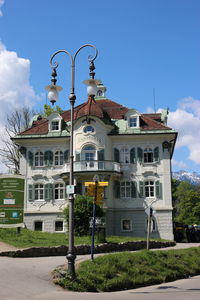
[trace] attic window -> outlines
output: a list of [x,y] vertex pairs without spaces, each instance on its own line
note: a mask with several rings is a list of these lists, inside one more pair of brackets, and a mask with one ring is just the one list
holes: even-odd
[[52,121],[51,124],[51,130],[54,131],[58,131],[59,129],[59,121]]
[[130,117],[129,122],[129,127],[133,128],[134,127],[138,127],[138,117]]

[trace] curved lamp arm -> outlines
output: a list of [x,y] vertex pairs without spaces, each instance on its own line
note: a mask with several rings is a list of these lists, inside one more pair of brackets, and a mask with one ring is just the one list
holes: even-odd
[[71,55],[68,51],[64,50],[59,50],[57,51],[51,56],[50,61],[50,66],[54,71],[54,73],[56,69],[59,65],[58,62],[55,61],[53,62],[54,57],[58,54],[60,53],[64,53],[68,55],[70,57],[71,65],[71,88],[70,95],[69,97],[71,103],[71,100],[74,104],[76,97],[74,93],[75,86],[74,88],[75,76],[75,64],[76,58],[78,54],[82,49],[86,47],[90,47],[94,49],[95,53],[94,56],[90,55],[88,57],[88,61],[90,62],[94,62],[98,54],[98,52],[97,48],[93,45],[89,44],[85,44],[78,49],[74,55]]

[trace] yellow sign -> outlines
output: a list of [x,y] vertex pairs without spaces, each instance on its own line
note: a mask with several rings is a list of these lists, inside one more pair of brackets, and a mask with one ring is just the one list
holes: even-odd
[[[98,182],[97,185],[100,186],[108,186],[108,182],[105,182],[101,181],[103,182]],[[85,185],[86,186],[93,185],[97,184],[94,182],[85,182],[84,186]]]
[[95,182],[85,182],[85,186],[94,185],[95,185]]
[[98,182],[98,185],[101,186],[108,186],[108,182],[105,182],[101,181],[103,182]]
[[95,193],[96,189],[95,185],[89,185],[87,188],[87,195],[90,196],[95,196]]
[[103,204],[104,194],[104,186],[108,186],[108,182],[103,182],[103,181],[101,182],[85,182],[85,186],[87,187],[87,195],[90,196],[95,197],[94,203],[97,204]]

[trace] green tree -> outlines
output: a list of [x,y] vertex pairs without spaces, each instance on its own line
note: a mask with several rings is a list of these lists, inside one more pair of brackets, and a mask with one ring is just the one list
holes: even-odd
[[178,208],[177,208],[179,201],[177,194],[177,190],[178,186],[180,183],[181,182],[175,179],[172,179],[171,185],[172,191],[172,201],[173,211],[172,213],[173,217],[173,221],[175,221],[175,219],[178,213]]
[[58,106],[53,107],[47,104],[45,104],[44,107],[44,109],[42,113],[43,117],[47,117],[53,113],[54,112],[56,112],[60,114],[63,113],[63,110]]
[[[87,196],[77,195],[75,199],[74,206],[74,228],[75,234],[79,236],[86,235],[88,234],[89,230],[89,221],[93,214],[93,200],[92,198]],[[100,206],[96,205],[96,216],[99,217],[103,217],[104,213],[102,208]],[[69,207],[68,206],[63,210],[65,221],[66,219],[67,224],[69,224]]]
[[200,194],[197,188],[187,182],[181,182],[177,187],[175,194],[177,198],[177,215],[175,219],[178,223],[179,222],[190,225],[193,224],[200,224]]

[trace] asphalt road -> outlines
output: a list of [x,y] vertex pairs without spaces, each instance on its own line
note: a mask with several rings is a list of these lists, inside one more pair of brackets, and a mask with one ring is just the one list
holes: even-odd
[[[51,278],[51,272],[58,266],[66,263],[66,257],[60,257],[27,258],[18,258],[0,257],[0,300],[25,300],[29,299],[42,300],[72,300],[82,298],[82,300],[88,299],[99,300],[97,299],[112,300],[117,300],[121,299],[126,300],[156,300],[160,299],[165,300],[182,300],[189,299],[193,300],[200,299],[200,276],[193,277],[188,279],[180,280],[173,282],[138,289],[111,293],[77,293],[64,290],[60,287],[52,283]],[[190,244],[186,244],[183,246],[177,245],[177,248],[184,248],[188,245],[193,246]],[[84,256],[79,256],[76,261],[82,260]],[[200,244],[195,244],[195,246],[200,246]]]

